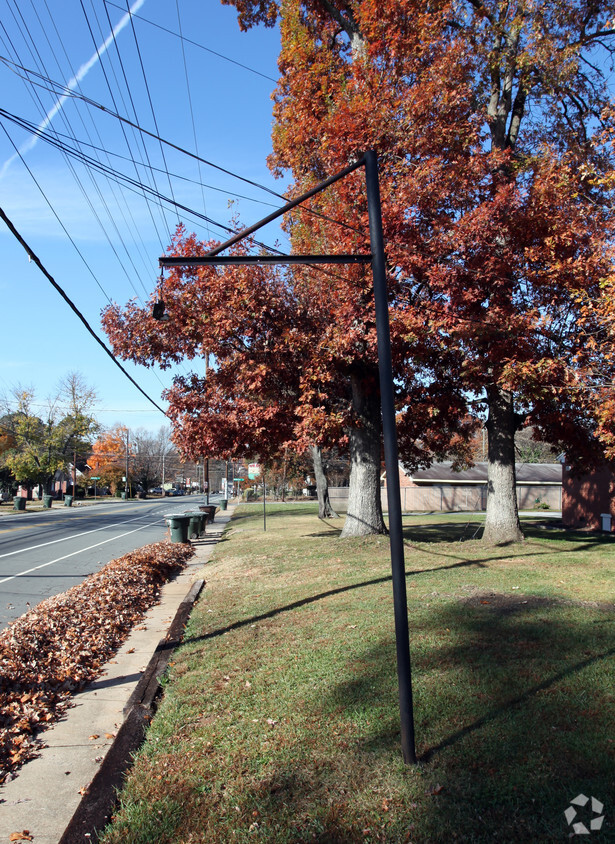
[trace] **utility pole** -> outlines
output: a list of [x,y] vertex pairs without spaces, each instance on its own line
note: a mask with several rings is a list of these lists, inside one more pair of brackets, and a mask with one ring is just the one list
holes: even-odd
[[129,460],[128,456],[129,452],[129,429],[126,429],[126,443],[125,466],[125,500],[128,500],[129,494],[129,476],[128,472]]

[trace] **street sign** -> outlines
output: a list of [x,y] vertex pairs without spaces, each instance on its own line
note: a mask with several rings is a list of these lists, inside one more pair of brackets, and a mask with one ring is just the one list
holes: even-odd
[[246,479],[245,478],[239,477],[235,477],[234,480],[236,482],[242,482]]
[[92,476],[91,475],[90,480],[99,480],[102,478],[99,476]]
[[251,463],[248,467],[248,479],[252,480],[256,479],[261,473],[261,469],[259,463]]

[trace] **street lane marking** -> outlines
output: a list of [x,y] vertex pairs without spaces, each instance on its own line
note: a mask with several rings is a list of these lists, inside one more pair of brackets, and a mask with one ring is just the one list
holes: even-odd
[[[73,535],[32,546],[3,554],[0,555],[0,559],[15,555],[24,552],[36,550],[45,547],[49,545],[71,540],[93,533],[123,525],[147,516],[143,514],[140,516],[117,523],[115,523]],[[150,523],[149,527],[154,523]]]
[[0,585],[22,576],[25,576],[33,572],[61,561],[76,555],[93,549],[112,541],[153,526],[152,524],[148,524],[127,532],[107,539],[86,548],[83,548],[64,556],[13,575],[0,580]]
[[[30,529],[31,525],[22,525],[24,526],[13,527],[15,528],[0,529],[0,534],[23,530],[21,531]],[[38,524],[33,526],[38,527]]]

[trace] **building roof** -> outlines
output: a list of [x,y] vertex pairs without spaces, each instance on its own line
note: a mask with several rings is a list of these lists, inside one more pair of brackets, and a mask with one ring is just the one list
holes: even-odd
[[[451,461],[433,464],[430,468],[410,472],[400,463],[401,470],[416,483],[445,483],[468,484],[483,484],[487,482],[487,463],[477,463],[471,468],[459,471],[453,470]],[[562,466],[558,463],[551,464],[531,463],[516,463],[516,478],[518,483],[553,484],[562,484]]]

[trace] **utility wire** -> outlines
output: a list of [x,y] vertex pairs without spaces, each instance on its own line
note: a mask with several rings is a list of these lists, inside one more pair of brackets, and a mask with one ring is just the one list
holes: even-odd
[[[102,72],[114,106],[117,112],[117,107],[116,102],[110,82],[97,44],[82,0],[80,2],[86,22],[98,59],[98,63]],[[162,244],[162,238],[153,217],[149,203],[148,202],[147,206],[160,243]],[[132,157],[132,151],[127,134],[122,127],[122,132],[126,146]],[[138,126],[127,119],[122,121],[127,125],[138,130]],[[167,229],[167,235],[170,240],[171,233],[166,220],[163,215],[163,223]],[[133,161],[135,172],[138,179],[139,175],[136,160],[133,156]],[[78,95],[79,98],[84,95]]]
[[[30,124],[31,131],[36,131],[39,137],[54,146],[67,151],[89,166],[99,170],[104,173],[111,173],[113,178],[125,183],[125,186],[139,194],[144,196],[148,194],[152,195],[161,202],[166,202],[202,220],[215,226],[228,234],[235,235],[239,232],[231,227],[179,203],[175,202],[161,194],[157,194],[153,189],[127,175],[106,167],[98,159],[94,159],[75,149],[60,142],[52,135]],[[282,251],[261,241],[251,238],[253,245],[275,255],[284,256]],[[24,128],[28,128],[28,121],[11,114],[0,108],[0,116],[4,116]],[[341,276],[318,266],[317,270],[321,275],[325,275],[338,280],[343,280]],[[37,182],[28,167],[34,181]],[[3,127],[5,133],[7,128]]]
[[[235,192],[206,183],[175,173],[169,173],[173,179],[184,181],[199,187],[239,199],[244,200],[268,207],[277,208],[277,204]],[[73,135],[67,134],[54,130],[53,137],[69,139],[77,144],[77,148],[87,147],[97,152],[103,152],[106,156],[132,163],[134,159],[94,144],[90,141],[79,140]],[[35,132],[45,141],[44,132],[39,130],[33,123],[3,110],[4,115],[9,119],[31,132]],[[142,167],[162,174],[168,172],[152,165],[141,163]],[[117,172],[113,168],[109,165],[111,172]]]
[[[99,224],[128,281],[140,300],[141,298],[119,254],[106,229],[103,221],[94,206],[91,199],[65,150],[60,146],[59,148],[66,160],[66,163],[81,191],[93,215]],[[137,276],[140,279],[144,292],[148,292],[135,265],[130,252],[127,247],[122,234],[118,227],[115,217],[111,212],[107,202],[90,168],[88,173],[94,189],[97,193],[102,204],[106,210],[109,219],[116,233]],[[110,303],[110,298],[104,289],[92,270],[63,225],[51,203],[24,160],[20,150],[18,150],[15,144],[11,141],[16,150],[16,154],[20,157],[24,166],[28,171],[51,210],[66,233],[69,239],[82,259],[96,283],[107,299]],[[49,75],[35,41],[19,8],[18,13],[23,23],[23,29],[27,34],[32,47],[28,46],[27,40],[26,45],[34,59],[34,52],[38,57],[39,63],[47,75]],[[35,15],[46,39],[57,66],[61,70],[57,55],[52,45],[36,8],[34,8]],[[61,110],[61,118],[68,131],[72,132],[72,139],[78,144],[75,133],[70,124],[65,110]],[[48,7],[47,0],[45,0],[45,6],[50,17],[60,43],[64,46]],[[36,102],[37,100],[44,118],[47,112],[38,94],[36,95]],[[2,27],[15,54],[19,54],[12,42],[4,26]],[[80,112],[78,112],[82,124],[89,138],[89,134]],[[157,372],[155,376],[164,389],[164,385]],[[70,66],[70,60],[64,48],[64,54]],[[107,175],[107,179],[113,193],[113,186]],[[30,84],[28,87],[36,92],[36,87]],[[50,129],[56,136],[57,134],[56,130]],[[77,77],[73,70],[73,78]],[[125,215],[123,214],[125,223],[127,223]],[[129,208],[126,203],[130,215],[130,208]],[[32,91],[29,91],[32,97]]]
[[140,386],[117,359],[113,353],[97,335],[83,315],[61,287],[50,274],[37,256],[19,233],[2,208],[0,206],[0,216],[14,236],[22,246],[28,255],[29,259],[35,262],[41,271],[73,311],[94,339],[122,372],[150,403],[166,416],[168,415]]
[[[144,241],[125,196],[120,191],[120,198],[117,197],[114,186],[111,181],[107,178],[110,189],[120,211],[126,231],[130,232],[133,245],[145,267],[149,268]],[[62,38],[48,4],[47,0],[43,1],[50,21],[62,50],[71,74],[71,78],[78,79],[78,75],[73,66]],[[102,191],[94,178],[89,174],[109,218],[117,231],[116,216],[112,214]],[[102,146],[103,142],[95,122],[91,120],[94,132],[101,146],[97,147],[92,144],[85,144],[98,153],[102,153],[110,165],[109,151]],[[135,274],[139,278],[144,289],[146,288],[135,265],[131,254],[121,235],[120,240],[128,258],[135,270]],[[41,28],[46,37],[61,73],[61,66],[47,34],[47,27],[41,22]],[[80,110],[76,113],[91,143],[92,138]],[[85,145],[83,141],[78,141],[75,133],[71,126],[72,134],[63,137],[70,137],[79,147]],[[101,227],[108,241],[111,241],[101,221]],[[77,81],[77,89],[81,90],[81,81]],[[36,13],[35,0],[30,0]],[[56,137],[62,134],[54,130]],[[62,110],[63,119],[66,111]]]
[[[60,97],[78,99],[93,107],[102,111],[123,123],[185,155],[203,163],[212,168],[229,176],[266,192],[286,202],[290,201],[288,197],[262,184],[234,172],[196,154],[144,128],[109,108],[94,100],[47,77],[10,60],[4,56],[0,56],[0,61],[17,69],[25,74],[14,72],[19,76],[32,84],[41,84],[32,81],[29,76],[37,77],[47,84],[42,87]],[[362,231],[344,222],[300,205],[299,209],[358,234],[363,235]],[[46,86],[51,84],[51,88]]]
[[[138,194],[144,196],[149,195],[176,208],[186,212],[197,218],[217,227],[229,235],[237,234],[237,230],[189,207],[174,201],[134,178],[125,174],[107,167],[99,160],[89,156],[77,149],[57,140],[55,136],[43,130],[39,130],[35,125],[0,108],[0,117],[4,117],[29,131],[35,131],[40,139],[73,156],[86,165],[102,173],[110,176]],[[282,255],[282,251],[254,239],[255,245],[275,254]],[[17,149],[13,141],[11,140],[13,147]],[[22,156],[22,161],[27,168],[25,162]],[[7,129],[3,127],[5,134]],[[30,174],[34,177],[29,169]]]
[[[133,35],[136,50],[151,112],[152,117],[157,134],[159,134],[159,130],[153,103],[140,49],[130,9],[127,7],[130,19],[130,24]],[[136,121],[137,119],[137,114],[125,69],[121,56],[117,39],[114,39],[114,43],[129,97],[132,105]],[[171,196],[173,200],[175,199],[171,180],[167,164],[163,144],[159,142],[161,155],[165,168]],[[105,9],[109,26],[112,30],[112,25],[107,7],[105,5]],[[144,144],[144,146],[147,162],[150,163],[149,155]]]
[[20,157],[23,164],[30,175],[57,221],[68,238],[83,262],[109,303],[111,304],[111,299],[101,285],[89,264],[57,214],[39,182],[37,180],[21,154],[6,130],[6,127],[2,126],[3,130],[8,137],[9,141]]
[[[116,251],[103,222],[93,203],[89,194],[81,180],[77,172],[68,158],[65,151],[60,149],[65,158],[67,166],[71,172],[92,214],[98,222],[118,260],[127,279],[133,288],[137,297],[139,295],[130,276]],[[134,268],[134,263],[130,254],[123,240],[121,233],[118,229],[116,222],[98,185],[90,172],[89,175],[93,188],[97,193],[102,205],[105,207],[108,217],[125,249],[129,260]],[[36,46],[34,38],[30,32],[22,15],[20,9],[18,11],[23,23],[22,29],[27,33],[34,49],[38,57],[39,63],[44,67],[40,53]],[[62,110],[60,117],[66,127],[67,131],[72,131],[72,139],[79,144],[77,140],[64,110]],[[37,102],[44,119],[47,111],[37,93],[35,97],[30,90],[30,94],[36,104]],[[8,35],[4,26],[2,26],[8,40],[16,56],[18,51]],[[56,61],[56,64],[60,67],[59,63],[49,39],[45,32],[45,36]],[[110,298],[98,280],[94,279],[109,302]],[[15,149],[25,166],[25,162],[15,143],[11,141]],[[36,14],[44,33],[45,30],[40,19],[37,12]],[[87,129],[81,117],[82,124],[87,134]],[[32,54],[32,49],[26,41],[26,45]],[[42,190],[34,178],[34,180],[42,194]],[[44,198],[51,207],[50,203],[43,193]],[[56,130],[52,129],[50,131],[57,135]],[[135,267],[135,271],[138,277],[140,276]],[[141,280],[142,285],[145,291],[145,286]],[[88,267],[92,275],[94,275],[90,268]],[[32,127],[28,131],[33,132]],[[29,86],[33,88],[36,86]]]
[[[189,77],[185,49],[183,38],[181,39],[181,45],[183,64],[191,121],[193,135],[194,147],[197,154],[199,154],[198,139],[195,122]],[[205,212],[207,211],[204,189],[202,185],[201,163],[197,161],[197,165],[199,176],[199,180],[201,184],[201,195],[203,203],[203,207]],[[179,0],[176,0],[176,9],[180,36],[183,34],[182,31],[181,17],[179,5]],[[211,237],[209,230],[207,234]],[[133,32],[134,30],[134,22],[133,24]]]
[[[199,43],[160,25],[140,15],[133,13],[131,17],[142,21],[160,30],[177,38],[181,39],[181,41],[192,45],[215,56],[235,65],[272,82],[277,83],[276,79],[218,52],[206,47]],[[108,0],[104,0],[105,5],[113,6],[122,11],[126,9]]]

